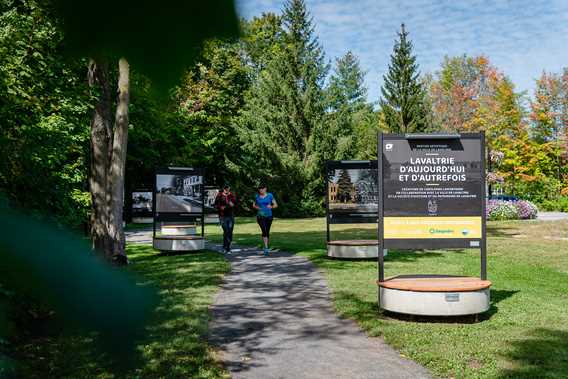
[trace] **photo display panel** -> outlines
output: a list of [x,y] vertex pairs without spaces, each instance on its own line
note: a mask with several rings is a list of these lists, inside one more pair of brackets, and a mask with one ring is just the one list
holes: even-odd
[[327,200],[328,222],[334,224],[361,223],[373,223],[377,222],[378,212],[378,201],[379,197],[378,188],[378,172],[377,161],[328,161],[326,166],[327,168]]
[[384,248],[418,249],[423,248],[479,248],[484,237],[483,207],[485,182],[483,161],[484,155],[483,136],[477,133],[454,136],[428,135],[411,135],[407,136],[384,134],[381,141],[382,167],[382,196],[383,202],[382,213]]
[[192,168],[169,168],[156,170],[155,183],[155,219],[163,221],[185,219],[203,215],[204,185],[204,179],[203,170]]
[[153,201],[153,194],[151,190],[147,190],[141,189],[142,190],[132,191],[132,217],[138,217],[143,218],[148,217],[152,217]]
[[217,213],[217,209],[215,207],[215,200],[220,191],[218,187],[212,186],[206,186],[205,189],[205,213],[209,214],[213,214]]

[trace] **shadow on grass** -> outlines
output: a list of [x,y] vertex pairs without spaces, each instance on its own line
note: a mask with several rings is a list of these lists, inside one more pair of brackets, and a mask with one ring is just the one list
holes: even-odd
[[[307,254],[313,262],[322,264],[326,261],[339,263],[344,262],[376,262],[377,258],[367,259],[331,258],[327,256],[326,248],[325,231],[308,231],[304,232],[288,231],[272,232],[271,239],[273,242],[273,247],[296,254],[301,253]],[[441,250],[389,250],[388,254],[385,258],[385,262],[415,262],[419,260],[438,257],[448,252]],[[235,233],[234,240],[238,245],[254,246],[258,246],[260,239],[259,235],[255,233]],[[343,232],[345,239],[356,239],[361,232],[360,229],[354,228],[352,229],[345,229]],[[206,238],[212,241],[220,242],[222,235],[211,235]],[[463,254],[466,250],[460,249],[450,251],[453,253]]]
[[537,328],[528,332],[525,339],[511,342],[512,347],[511,351],[503,355],[510,363],[512,367],[502,371],[500,378],[564,378],[568,377],[568,331],[556,330],[545,328]]
[[486,231],[488,237],[509,238],[513,238],[516,236],[520,236],[521,234],[518,227],[511,225],[506,225],[498,224],[492,223],[494,224],[487,224]]
[[[212,252],[203,252],[170,256],[157,253],[150,245],[130,245],[126,247],[132,264],[126,270],[136,276],[139,285],[156,287],[159,293],[159,301],[145,326],[144,334],[136,342],[136,349],[128,358],[130,365],[126,367],[97,348],[98,335],[70,329],[65,324],[57,328],[50,323],[48,335],[29,336],[26,344],[21,346],[19,357],[25,360],[24,377],[36,378],[55,377],[106,377],[111,378],[190,377],[215,378],[224,376],[224,371],[214,359],[206,342],[207,326],[210,317],[208,308],[225,272],[229,270],[229,265],[220,254]],[[119,343],[120,336],[115,336],[116,342]]]

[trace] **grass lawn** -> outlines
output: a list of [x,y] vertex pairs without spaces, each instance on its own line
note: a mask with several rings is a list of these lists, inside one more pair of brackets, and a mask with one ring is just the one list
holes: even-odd
[[136,349],[136,356],[132,357],[135,368],[117,374],[113,367],[109,367],[108,357],[101,356],[93,346],[94,339],[90,336],[78,333],[64,335],[58,332],[55,326],[48,323],[41,327],[49,333],[38,333],[29,336],[17,346],[17,356],[24,366],[24,377],[115,378],[227,378],[227,374],[216,361],[213,353],[205,341],[209,319],[209,307],[217,290],[223,275],[229,270],[229,263],[220,255],[213,252],[206,252],[167,256],[159,254],[147,245],[130,244],[127,248],[132,265],[128,267],[138,275],[141,284],[156,286],[159,290],[159,303],[147,325],[144,339],[140,341]]
[[[336,260],[326,258],[325,243],[325,219],[274,220],[271,246],[306,256],[322,269],[333,292],[336,310],[342,315],[354,319],[372,336],[381,336],[403,355],[415,360],[430,369],[435,376],[446,378],[506,377],[545,378],[568,377],[568,239],[568,222],[488,222],[488,275],[493,284],[491,292],[492,308],[477,321],[470,317],[455,319],[451,322],[443,319],[414,319],[379,313],[377,307],[377,265],[375,261]],[[450,251],[390,252],[386,259],[385,276],[406,273],[433,273],[478,276],[480,263],[478,250]],[[239,218],[235,230],[235,242],[245,245],[258,245],[260,241],[258,227],[252,218]],[[373,225],[364,225],[362,229],[352,226],[334,226],[332,239],[372,238],[376,235]],[[219,226],[207,226],[208,239],[218,240],[222,237]]]

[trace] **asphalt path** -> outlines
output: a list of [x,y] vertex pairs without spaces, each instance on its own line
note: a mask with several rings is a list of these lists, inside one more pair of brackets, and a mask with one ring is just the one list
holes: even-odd
[[[429,378],[429,373],[425,368],[403,357],[379,338],[371,338],[365,335],[353,321],[340,318],[333,309],[330,292],[322,275],[310,261],[305,258],[282,252],[272,253],[266,258],[257,249],[237,249],[229,258],[232,268],[231,273],[227,275],[212,307],[212,321],[210,325],[210,343],[219,350],[221,359],[233,378],[261,379],[276,378],[354,378]],[[221,246],[212,246],[219,250]]]

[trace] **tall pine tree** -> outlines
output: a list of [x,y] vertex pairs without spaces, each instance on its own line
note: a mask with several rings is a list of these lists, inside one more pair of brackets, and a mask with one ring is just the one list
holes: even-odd
[[349,50],[345,55],[340,58],[336,59],[336,63],[333,74],[330,79],[330,83],[327,91],[329,106],[333,111],[339,111],[346,108],[352,112],[356,111],[365,105],[367,93],[367,89],[364,84],[364,73],[360,66],[359,59]]
[[[244,108],[239,118],[237,128],[242,144],[243,154],[235,159],[233,167],[243,175],[255,175],[248,178],[252,182],[264,179],[277,190],[281,192],[281,198],[292,207],[290,213],[307,213],[314,212],[321,200],[316,192],[323,182],[319,175],[318,149],[325,107],[323,92],[323,83],[328,70],[322,48],[315,34],[313,20],[307,10],[303,0],[290,0],[285,3],[281,18],[283,33],[281,45],[273,50],[273,56],[259,74],[258,79],[246,96]],[[282,211],[287,211],[284,204]]]
[[401,30],[398,34],[399,39],[395,43],[388,72],[384,77],[384,81],[382,89],[381,109],[384,114],[387,125],[392,132],[402,133],[417,132],[427,130],[427,110],[425,106],[425,91],[419,79],[419,73],[416,58],[412,53],[412,44],[408,37],[408,33],[405,29],[404,24],[401,24]]
[[356,133],[357,125],[362,119],[372,113],[372,106],[366,102],[367,89],[364,84],[364,73],[360,66],[358,58],[350,51],[340,58],[336,59],[334,70],[326,90],[327,100],[326,131],[323,136],[321,152],[323,159],[353,159],[357,154],[357,140],[360,136]]

